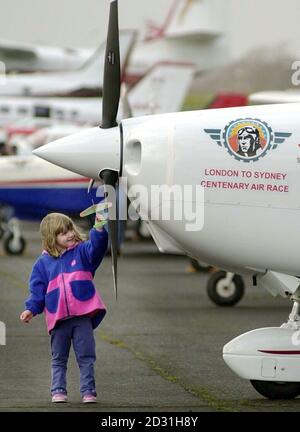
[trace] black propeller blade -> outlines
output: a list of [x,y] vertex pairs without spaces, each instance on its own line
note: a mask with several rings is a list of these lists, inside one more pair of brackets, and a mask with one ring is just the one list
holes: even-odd
[[[120,63],[119,40],[118,15],[118,0],[111,0],[110,11],[104,70],[103,89],[102,112],[102,119],[101,128],[106,129],[117,126],[116,120],[120,97],[121,76]],[[120,174],[116,171],[108,168],[103,170],[99,173],[99,177],[103,180],[104,186],[112,186],[115,190],[114,198],[109,200],[112,202],[112,207],[109,212],[108,223],[111,245],[112,268],[115,294],[117,300],[117,262],[118,240],[118,233],[119,217],[117,205],[116,188]]]
[[103,181],[105,186],[110,186],[114,188],[115,192],[114,197],[110,197],[109,193],[105,187],[106,197],[107,200],[113,203],[112,207],[108,210],[108,227],[110,235],[111,247],[112,268],[114,284],[114,289],[116,300],[117,298],[117,265],[118,243],[118,228],[119,223],[118,210],[118,203],[116,186],[118,182],[119,175],[117,171],[107,169],[100,172],[100,177]]
[[120,86],[121,76],[120,63],[119,40],[118,15],[118,4],[117,0],[111,0],[106,50],[105,57],[104,75],[103,84],[102,116],[101,128],[105,129],[113,127],[117,125],[116,120],[120,96]]

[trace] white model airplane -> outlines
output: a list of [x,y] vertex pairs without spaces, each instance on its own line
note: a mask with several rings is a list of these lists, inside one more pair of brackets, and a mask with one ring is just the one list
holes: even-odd
[[155,64],[162,61],[185,62],[194,62],[197,70],[202,71],[218,67],[223,64],[228,60],[228,53],[229,49],[225,35],[224,20],[224,16],[226,5],[218,0],[173,0],[163,23],[160,26],[152,22],[146,22],[147,27],[146,32],[136,44],[130,58],[130,61],[126,70],[125,79],[128,82],[133,82],[143,76],[148,69]]
[[249,104],[254,105],[268,104],[289,103],[300,103],[300,91],[293,89],[289,89],[284,91],[265,91],[253,93],[248,96]]
[[93,50],[87,49],[64,48],[25,43],[17,41],[13,41],[4,39],[0,39],[0,59],[5,65],[5,72],[15,71],[14,72],[52,71],[74,69],[80,67],[92,54]]
[[[99,77],[103,68],[103,60],[105,43],[103,43],[86,63],[76,70],[61,72],[38,73],[30,74],[29,73],[23,74],[10,75],[6,76],[4,84],[0,86],[0,96],[58,96],[75,95],[81,92],[90,92],[102,88],[102,83]],[[136,32],[123,30],[121,33],[120,43],[121,61],[122,68],[125,66],[136,36]]]
[[[127,99],[134,116],[160,113],[180,110],[192,81],[194,70],[193,65],[186,64],[166,63],[161,63],[156,65],[133,87],[128,92]],[[46,117],[57,120],[85,124],[83,123],[97,124],[102,115],[102,106],[100,98],[90,97],[80,97],[76,98],[56,97],[47,98],[39,97],[0,97],[0,124],[6,124],[19,118]],[[118,118],[124,118],[124,113],[121,106],[118,114]]]
[[[103,116],[101,126],[48,144],[33,152],[51,162],[88,177],[102,180],[106,188],[115,187],[121,178],[126,177],[131,199],[144,217],[148,217],[148,227],[161,251],[183,253],[234,273],[251,275],[260,286],[295,301],[288,321],[283,326],[253,330],[240,336],[227,344],[223,351],[224,360],[240,376],[249,380],[260,393],[270,398],[293,398],[300,394],[300,337],[300,309],[299,251],[300,233],[299,200],[300,193],[299,104],[283,104],[271,106],[256,106],[166,114],[126,119],[117,124],[116,117],[119,99],[118,92],[110,94],[110,87],[119,87],[120,75],[116,61],[113,68],[110,61],[113,54],[118,59],[117,28],[117,0],[112,0],[111,5],[104,83]],[[112,247],[112,257],[116,257],[116,221],[111,217],[109,224]],[[157,186],[173,187],[173,194],[157,194]],[[175,206],[183,209],[180,218],[168,211]],[[116,259],[112,259],[116,279]],[[192,212],[191,205],[197,210]]]

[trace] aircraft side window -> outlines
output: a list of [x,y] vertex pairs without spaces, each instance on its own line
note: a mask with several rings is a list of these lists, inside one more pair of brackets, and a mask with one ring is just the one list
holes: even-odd
[[63,118],[64,120],[64,111],[60,109],[56,109],[58,110],[55,110],[55,115],[57,118],[62,120]]
[[27,114],[28,112],[28,108],[26,107],[19,107],[17,110],[19,114]]
[[76,118],[78,115],[78,111],[76,110],[72,110],[71,112],[71,116],[74,118]]
[[23,95],[25,96],[29,96],[31,95],[31,91],[30,87],[24,87],[23,90]]
[[3,113],[9,113],[10,112],[10,108],[7,106],[1,106],[0,108],[0,112]]
[[49,118],[50,116],[50,108],[47,106],[35,106],[34,109],[34,116],[36,117],[40,117]]

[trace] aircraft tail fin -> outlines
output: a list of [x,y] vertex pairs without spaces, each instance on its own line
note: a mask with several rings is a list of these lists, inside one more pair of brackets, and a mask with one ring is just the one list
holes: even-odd
[[185,98],[191,84],[195,69],[193,65],[187,64],[165,62],[161,62],[154,66],[149,71],[130,91],[128,95],[128,99],[134,116],[157,114],[180,111]]
[[[106,45],[106,41],[104,41],[91,57],[91,58],[87,60],[77,72],[81,77],[87,87],[102,87],[101,77],[103,76],[104,66],[104,60]],[[120,37],[119,41],[120,45],[120,58],[121,70],[122,76],[125,69],[132,49],[137,36],[137,32],[133,30],[120,30]]]
[[164,22],[161,26],[149,21],[146,23],[147,27],[145,38],[145,41],[148,41],[160,38],[177,38],[192,37],[205,38],[217,36],[222,33],[222,20],[224,9],[224,5],[220,5],[220,0],[173,0]]

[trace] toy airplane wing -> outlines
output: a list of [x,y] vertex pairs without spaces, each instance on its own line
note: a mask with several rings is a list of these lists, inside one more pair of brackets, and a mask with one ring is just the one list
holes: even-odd
[[103,202],[101,203],[95,204],[82,211],[80,214],[80,217],[84,217],[88,216],[92,214],[101,212],[111,207],[113,203],[109,202]]
[[108,222],[107,219],[103,219],[105,220],[102,220],[98,222],[93,225],[94,228],[99,228],[103,226]]

